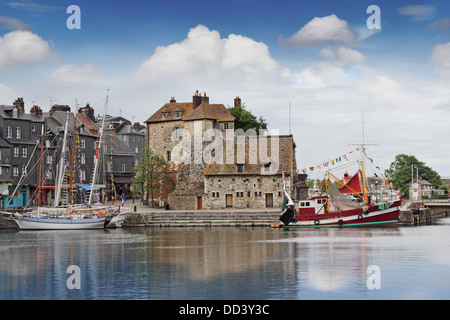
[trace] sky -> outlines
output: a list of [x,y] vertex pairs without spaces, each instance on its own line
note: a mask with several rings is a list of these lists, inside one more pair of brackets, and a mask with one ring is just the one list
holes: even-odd
[[[293,134],[296,145],[297,168],[314,177],[322,172],[324,163],[345,156],[353,161],[355,145],[363,141],[368,144],[367,153],[382,170],[387,169],[397,154],[413,155],[442,176],[450,176],[450,1],[325,0],[311,1],[289,0],[270,1],[266,0],[190,1],[177,0],[155,1],[91,1],[0,0],[0,104],[11,105],[16,98],[23,96],[27,112],[35,104],[47,112],[52,104],[83,105],[89,103],[99,115],[103,114],[107,93],[109,98],[107,113],[142,123],[173,97],[179,102],[190,102],[196,90],[209,96],[210,102],[231,106],[237,95],[255,115],[265,117],[270,130],[277,130],[281,134]],[[68,7],[72,5],[79,6],[79,16]],[[367,10],[372,5],[377,5],[378,10]],[[70,27],[78,24],[79,29]]]

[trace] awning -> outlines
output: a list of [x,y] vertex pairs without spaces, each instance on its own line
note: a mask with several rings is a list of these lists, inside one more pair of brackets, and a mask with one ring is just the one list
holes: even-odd
[[[91,190],[91,185],[85,184],[77,184],[78,187],[80,187],[85,190]],[[99,189],[101,188],[97,187],[94,186],[93,190],[101,190]]]

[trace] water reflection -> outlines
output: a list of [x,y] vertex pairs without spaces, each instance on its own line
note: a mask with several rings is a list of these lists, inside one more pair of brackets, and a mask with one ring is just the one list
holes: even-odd
[[[0,299],[330,299],[363,299],[367,298],[400,299],[420,296],[431,297],[449,297],[450,276],[445,272],[450,264],[450,223],[437,226],[402,228],[281,230],[268,228],[154,228],[59,232],[0,232]],[[78,265],[81,270],[81,290],[69,290],[66,285],[68,275],[66,271],[69,265]],[[367,288],[368,268],[372,265],[380,266],[382,290],[371,290]]]

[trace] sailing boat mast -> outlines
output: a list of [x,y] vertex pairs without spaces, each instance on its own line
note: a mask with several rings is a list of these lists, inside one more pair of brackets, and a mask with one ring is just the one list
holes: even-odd
[[97,153],[95,159],[95,163],[92,181],[91,182],[91,187],[90,191],[88,204],[90,205],[92,204],[93,196],[93,192],[94,186],[97,176],[99,157],[98,152],[102,151],[101,150],[102,143],[103,139],[103,135],[105,122],[105,118],[108,104],[109,94],[109,89],[108,92],[106,99],[103,118],[102,120],[102,124],[100,130],[100,136],[98,145],[97,149]]
[[43,157],[44,137],[44,133],[45,121],[41,129],[41,141],[40,145],[41,149],[40,156],[40,174],[39,181],[38,200],[38,207],[40,207],[42,203],[42,189],[43,169]]
[[[68,204],[69,209],[71,206],[72,189],[73,177],[73,169],[75,148],[75,140],[76,120],[76,114],[74,113],[72,137],[72,150],[71,155],[70,172],[69,187]],[[77,100],[76,102],[76,107],[77,105]]]
[[361,170],[361,174],[363,189],[363,195],[365,202],[368,202],[367,192],[367,188],[365,174],[365,167],[364,163],[365,149],[364,130],[363,108],[362,111],[362,143],[360,147],[360,156]]
[[67,114],[67,119],[65,124],[65,128],[63,142],[61,158],[59,167],[57,184],[56,185],[56,191],[55,202],[54,206],[57,207],[59,206],[59,202],[61,197],[61,192],[63,180],[65,172],[66,165],[65,161],[67,141],[68,126],[69,120],[69,111]]

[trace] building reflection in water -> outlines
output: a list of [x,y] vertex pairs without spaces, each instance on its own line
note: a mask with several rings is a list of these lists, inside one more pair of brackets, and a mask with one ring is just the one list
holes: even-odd
[[[110,230],[62,232],[18,232],[0,233],[0,270],[2,299],[239,299],[289,299],[314,298],[315,292],[359,292],[359,297],[366,292],[367,268],[371,265],[384,265],[395,260],[395,252],[384,250],[403,237],[397,228],[284,230],[264,228],[137,228]],[[66,281],[69,275],[65,272],[69,265],[78,265],[81,270],[82,290],[67,290]]]

